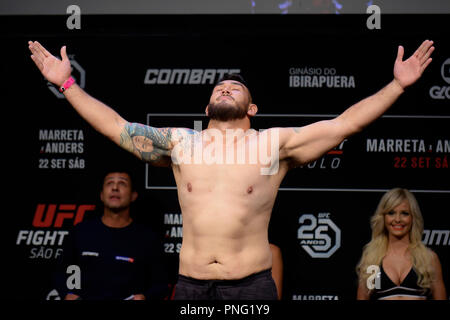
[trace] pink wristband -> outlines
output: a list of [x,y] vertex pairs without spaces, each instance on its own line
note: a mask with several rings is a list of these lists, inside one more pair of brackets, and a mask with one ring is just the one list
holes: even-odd
[[60,92],[63,92],[69,88],[75,83],[75,80],[71,75],[63,84],[59,89]]

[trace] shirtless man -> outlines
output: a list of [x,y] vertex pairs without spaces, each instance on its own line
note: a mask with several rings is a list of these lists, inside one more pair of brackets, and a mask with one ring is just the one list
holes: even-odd
[[[280,183],[290,168],[304,164],[319,158],[346,138],[359,131],[383,114],[410,85],[417,81],[431,61],[430,56],[434,49],[432,41],[425,40],[409,59],[403,61],[404,48],[399,46],[394,68],[394,79],[377,93],[358,102],[334,119],[318,122],[299,128],[273,128],[260,132],[250,129],[250,120],[257,112],[258,108],[252,101],[250,93],[242,78],[236,75],[223,79],[213,89],[206,112],[210,119],[207,129],[200,132],[183,128],[158,128],[128,122],[112,109],[89,95],[78,86],[70,81],[71,67],[65,47],[61,48],[62,61],[53,56],[38,42],[28,42],[33,61],[47,80],[65,89],[63,94],[80,115],[98,131],[139,158],[155,165],[168,165],[172,167],[177,186],[179,201],[183,216],[183,239],[180,253],[179,276],[175,294],[175,299],[277,299],[277,293],[270,271],[272,259],[268,238],[268,225],[272,209]],[[257,153],[258,149],[266,149],[271,161],[248,161],[249,157],[244,157],[244,163],[211,161],[211,157],[236,151],[239,146],[244,146],[246,156]]]

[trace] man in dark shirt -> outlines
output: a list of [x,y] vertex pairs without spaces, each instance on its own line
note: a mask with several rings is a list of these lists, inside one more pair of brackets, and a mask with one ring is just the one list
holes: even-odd
[[59,273],[57,282],[60,293],[67,300],[83,299],[88,300],[126,300],[163,299],[167,293],[167,277],[163,267],[162,244],[150,228],[135,222],[130,215],[130,205],[138,196],[131,179],[131,175],[126,171],[121,170],[117,171],[109,171],[104,177],[100,198],[104,205],[102,216],[83,221],[74,227],[64,249],[62,264],[64,270],[70,265],[78,266],[81,274],[80,288],[69,289],[66,283],[67,274]]

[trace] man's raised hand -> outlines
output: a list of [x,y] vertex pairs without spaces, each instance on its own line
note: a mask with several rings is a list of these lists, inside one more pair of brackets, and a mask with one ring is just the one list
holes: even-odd
[[394,78],[403,89],[411,85],[419,79],[423,72],[431,62],[432,60],[430,57],[435,48],[432,46],[434,41],[425,40],[412,56],[406,60],[402,61],[404,52],[404,48],[401,46],[398,47],[398,52],[394,67]]
[[61,54],[62,60],[55,57],[42,46],[39,42],[35,41],[29,41],[28,43],[30,51],[32,52],[31,58],[39,69],[44,77],[49,81],[58,86],[60,86],[70,77],[71,71],[71,66],[66,52],[66,48],[64,45],[61,49]]

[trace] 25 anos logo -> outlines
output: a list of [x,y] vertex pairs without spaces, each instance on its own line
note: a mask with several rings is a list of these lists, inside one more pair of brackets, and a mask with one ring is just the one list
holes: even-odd
[[330,213],[318,213],[317,215],[309,214],[304,214],[299,217],[299,225],[297,237],[300,241],[301,246],[312,258],[329,258],[340,247],[341,241],[341,231],[330,218]]

